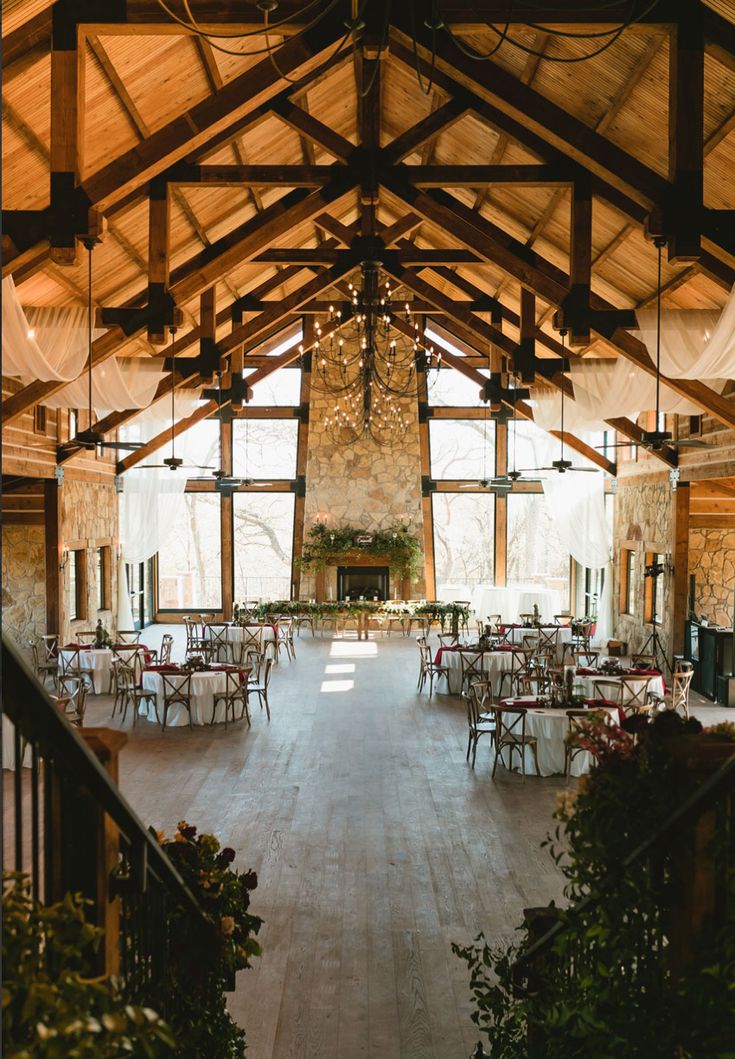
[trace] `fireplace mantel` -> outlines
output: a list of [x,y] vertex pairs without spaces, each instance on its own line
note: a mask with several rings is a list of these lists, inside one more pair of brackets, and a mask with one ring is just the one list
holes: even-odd
[[[390,588],[391,597],[397,596],[406,599],[410,597],[411,589],[411,580],[406,578],[399,578],[392,567],[391,560],[388,556],[356,548],[349,551],[340,552],[327,558],[326,567],[316,572],[315,579],[315,595],[317,602],[328,602],[327,583],[336,585],[336,572],[338,566],[385,566],[389,568]],[[333,589],[332,598],[336,600],[336,590]]]

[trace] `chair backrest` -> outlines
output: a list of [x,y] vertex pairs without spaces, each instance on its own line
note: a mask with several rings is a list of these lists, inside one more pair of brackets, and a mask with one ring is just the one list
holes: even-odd
[[116,635],[117,639],[120,643],[138,644],[140,640],[141,630],[118,630]]
[[118,688],[127,691],[135,690],[136,684],[136,675],[134,667],[122,658],[118,657],[112,662],[115,668],[116,678]]
[[136,683],[139,683],[145,660],[144,655],[145,653],[144,648],[137,644],[118,644],[113,649],[113,660],[119,660],[132,669],[135,675]]
[[539,628],[538,650],[542,652],[550,651],[555,654],[558,646],[560,630],[558,626],[550,629]]
[[262,666],[262,684],[265,689],[268,688],[274,663],[273,657],[266,657]]
[[533,675],[534,657],[534,652],[532,648],[521,647],[512,651],[511,656],[511,672],[514,677],[519,677],[523,675]]
[[199,630],[196,622],[189,615],[183,616],[182,620],[186,630],[187,644],[187,650],[195,640],[199,637]]
[[184,702],[188,704],[191,696],[191,686],[192,674],[167,674],[161,673],[164,701],[169,703],[176,702]]
[[224,673],[226,678],[225,685],[225,694],[227,698],[240,698],[247,694],[247,685],[251,671],[251,667],[239,667],[235,670],[228,670]]
[[593,697],[605,699],[622,705],[623,687],[621,679],[613,679],[593,678],[592,682],[593,692]]
[[60,672],[62,677],[66,675],[75,676],[80,675],[81,671],[80,656],[81,652],[79,648],[75,648],[61,651],[59,657],[60,667]]
[[648,678],[630,675],[626,675],[621,678],[622,692],[622,705],[627,709],[631,709],[636,711],[646,705],[648,694]]
[[599,659],[600,651],[591,649],[574,649],[571,653],[575,668],[582,668],[597,669],[599,664]]
[[524,695],[533,695],[537,697],[548,694],[551,688],[551,678],[545,674],[537,673],[538,674],[522,676],[519,679],[520,686]]
[[458,642],[458,637],[450,633],[440,633],[438,636],[439,642],[441,647],[446,647],[455,646]]
[[538,644],[538,638],[536,634],[531,635],[523,635],[522,640],[522,647],[529,652],[535,652]]
[[208,623],[202,626],[202,632],[203,638],[208,639],[214,648],[224,647],[228,647],[228,638],[227,638],[229,626],[224,623]]
[[84,717],[88,684],[81,677],[66,675],[59,678],[58,685],[60,698],[68,700],[63,706],[65,714],[73,713],[81,724]]
[[162,638],[161,648],[159,654],[159,659],[162,664],[170,663],[174,639],[171,634],[164,634]]
[[692,663],[683,663],[690,668],[684,669],[677,665],[673,672],[672,679],[672,706],[676,710],[680,705],[688,709],[689,692],[694,673]]
[[[264,652],[251,648],[244,653],[245,661],[245,666],[250,669],[251,676],[258,680],[260,679],[261,669],[265,660]],[[242,665],[242,658],[235,664]]]
[[257,626],[242,626],[242,643],[245,650],[254,649],[261,653],[263,647],[264,633],[265,625],[259,625]]
[[498,630],[498,628],[502,623],[502,615],[498,613],[494,614],[487,615],[486,620],[495,634]]
[[533,621],[535,616],[533,613],[520,613],[519,616],[521,622],[529,622],[529,623]]
[[486,680],[476,680],[471,683],[467,696],[468,724],[473,727],[480,723],[481,714],[487,714],[493,710],[493,695],[491,682]]
[[29,639],[27,643],[32,653],[34,670],[38,673],[40,669],[41,659],[40,660],[39,646],[37,641],[33,639]]
[[420,652],[421,660],[422,664],[425,665],[431,662],[431,650],[426,639],[423,635],[422,637],[416,637],[416,642]]
[[496,745],[499,749],[505,742],[513,742],[525,739],[526,723],[526,715],[527,711],[523,706],[514,705],[512,706],[495,706],[494,711],[496,722]]
[[52,634],[44,634],[39,638],[39,642],[43,644],[46,658],[47,661],[57,661],[59,639],[58,634],[54,633]]
[[95,643],[97,634],[95,630],[84,630],[75,632],[74,635],[76,642],[88,644]]
[[567,626],[571,623],[573,616],[570,612],[564,612],[562,613],[553,615],[554,622],[560,626]]
[[631,656],[631,664],[633,667],[644,668],[656,668],[657,664],[655,656],[650,654],[636,653]]
[[464,648],[460,648],[458,652],[460,657],[461,675],[462,687],[468,681],[475,679],[481,680],[485,680],[485,674],[483,668],[483,652],[474,649]]

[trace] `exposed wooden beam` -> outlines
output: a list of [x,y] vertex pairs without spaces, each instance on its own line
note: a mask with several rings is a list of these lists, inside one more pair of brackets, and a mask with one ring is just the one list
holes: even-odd
[[[450,231],[459,242],[510,274],[549,304],[558,306],[563,300],[569,285],[569,277],[499,228],[446,193],[435,191],[419,191],[401,180],[397,170],[396,175],[386,182],[390,191],[398,196],[410,208],[432,222]],[[666,379],[666,384],[678,393],[689,398],[728,427],[735,428],[735,405],[696,380]],[[613,323],[607,325],[597,316],[593,321],[594,329],[628,359],[648,373],[655,376],[655,367],[643,343]],[[597,295],[591,298],[591,310],[615,311],[613,306]]]
[[383,153],[386,165],[398,162],[422,148],[425,144],[434,142],[440,133],[451,127],[469,111],[465,101],[452,99],[436,108],[431,113],[398,136],[386,147]]
[[297,132],[334,156],[338,161],[348,162],[355,149],[354,145],[348,140],[329,128],[302,108],[286,99],[281,98],[274,103],[273,110],[283,121]]
[[663,214],[669,261],[698,261],[701,250],[701,219],[703,204],[704,39],[701,6],[697,3],[681,4],[680,18],[671,34],[669,54],[669,129],[668,176],[673,186]]

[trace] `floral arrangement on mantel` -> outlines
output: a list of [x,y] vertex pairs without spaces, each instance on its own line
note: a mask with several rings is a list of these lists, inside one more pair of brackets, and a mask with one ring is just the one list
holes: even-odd
[[469,618],[469,607],[457,603],[434,601],[412,603],[391,601],[377,602],[367,600],[333,601],[320,603],[300,600],[271,600],[248,606],[244,603],[236,605],[236,620],[241,624],[246,625],[253,620],[268,621],[281,616],[322,618],[336,616],[354,616],[361,613],[367,613],[378,616],[399,615],[409,617],[419,617],[439,621],[443,629],[447,620],[454,624],[459,622],[466,623]]
[[232,867],[236,854],[232,848],[222,846],[215,835],[197,832],[197,827],[181,820],[172,839],[161,832],[154,832],[159,843],[213,924],[213,936],[204,940],[185,914],[177,915],[172,929],[170,975],[165,987],[169,1020],[178,1042],[177,1059],[243,1059],[245,1051],[245,1033],[233,1020],[227,1009],[225,992],[234,989],[235,972],[249,967],[252,957],[262,954],[256,937],[263,920],[249,913],[250,893],[259,883],[255,871],[239,872]]
[[[473,945],[452,947],[469,966],[474,1004],[473,1020],[486,1038],[484,1055],[491,1059],[514,1059],[534,1053],[549,1059],[654,1059],[677,1056],[701,1059],[730,1056],[735,1035],[735,1007],[732,984],[735,979],[735,878],[724,835],[714,839],[707,855],[716,859],[713,869],[723,881],[723,913],[705,944],[691,952],[683,970],[672,974],[666,956],[671,940],[669,910],[677,907],[677,866],[691,848],[691,829],[682,826],[643,856],[625,862],[697,788],[698,778],[683,763],[699,743],[707,756],[709,746],[719,742],[722,761],[735,752],[735,724],[725,723],[703,731],[699,721],[667,710],[651,719],[644,714],[631,716],[619,727],[595,714],[569,742],[593,754],[595,765],[575,794],[568,790],[560,797],[555,834],[544,843],[566,878],[565,897],[573,904],[591,897],[573,913],[552,905],[543,910],[543,923],[561,919],[564,926],[541,960],[519,972],[516,962],[533,938],[491,946],[481,933]],[[540,1050],[529,1052],[532,1039]]]
[[338,560],[343,554],[357,550],[387,559],[392,569],[402,578],[415,578],[419,571],[421,552],[421,545],[405,524],[395,525],[386,529],[367,532],[353,526],[329,527],[323,522],[316,522],[310,528],[305,542],[302,555],[297,562],[306,572],[315,572]]

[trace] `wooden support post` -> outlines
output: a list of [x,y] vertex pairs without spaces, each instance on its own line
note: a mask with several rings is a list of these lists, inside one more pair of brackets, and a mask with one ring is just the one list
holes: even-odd
[[[494,512],[494,584],[499,587],[504,587],[507,582],[507,515],[508,499],[505,493],[497,493],[495,497]],[[495,473],[499,476],[507,473],[507,441],[508,433],[507,422],[500,421],[496,422],[496,469]]]
[[148,327],[148,338],[151,343],[161,345],[166,342],[166,324],[173,322],[172,315],[168,311],[171,307],[168,293],[169,283],[169,218],[168,183],[160,178],[151,182],[149,202],[148,305],[157,307],[159,311]]
[[[46,763],[46,784],[45,843],[47,872],[46,879],[46,897],[48,901],[61,900],[68,892],[79,892],[91,902],[88,918],[105,930],[104,943],[98,954],[92,973],[109,976],[119,973],[120,902],[111,889],[112,872],[119,862],[119,837],[117,828],[100,803],[78,786],[69,775],[56,768],[52,759]],[[79,732],[116,784],[118,780],[118,755],[129,739],[125,733],[104,728],[85,728]]]
[[78,47],[78,34],[76,21],[69,9],[72,5],[57,3],[53,7],[52,26],[50,113],[51,134],[50,151],[50,201],[51,207],[50,256],[53,261],[61,265],[77,264],[78,254],[77,234],[87,230],[86,219],[79,216],[80,198],[77,191],[83,169],[83,151],[84,54]]
[[[418,425],[420,454],[420,470],[422,483],[431,481],[428,404],[428,392],[424,357],[417,356]],[[427,599],[432,600],[436,598],[436,583],[433,526],[432,497],[430,492],[422,492],[422,520],[424,555],[425,594]]]
[[685,624],[688,613],[688,563],[690,516],[690,483],[680,481],[673,499],[674,506],[673,533],[673,561],[674,569],[670,608],[672,626],[671,634],[672,654],[684,654]]
[[[301,583],[301,569],[298,563],[303,552],[305,519],[306,475],[308,455],[311,369],[312,354],[310,350],[303,359],[300,394],[300,413],[297,437],[296,472],[296,490],[294,508],[294,520],[292,554],[292,594],[294,599],[300,599]],[[303,346],[308,349],[314,342],[314,318],[306,317],[303,322]]]
[[669,180],[674,184],[664,218],[664,229],[667,236],[669,261],[688,262],[699,260],[701,252],[701,227],[703,215],[704,107],[704,46],[702,9],[698,3],[681,3],[678,23],[671,34],[669,60]]
[[[223,619],[227,621],[232,619],[234,584],[234,536],[233,532],[234,502],[231,491],[227,491],[220,494],[221,550],[222,600]],[[226,417],[220,424],[220,467],[226,475],[233,475],[233,429],[231,421]]]
[[571,200],[570,253],[570,284],[569,293],[559,314],[559,324],[569,329],[569,342],[571,346],[587,346],[590,342],[590,295],[592,252],[592,196],[590,179],[579,178],[573,186]]
[[54,479],[45,479],[44,485],[45,555],[46,625],[46,631],[62,637],[63,601],[63,573],[61,566],[63,555],[62,523],[61,514],[62,486]]
[[522,382],[527,384],[535,382],[535,367],[536,303],[535,295],[523,285],[521,289],[520,314],[520,338],[518,350],[514,358],[514,366],[520,371]]

